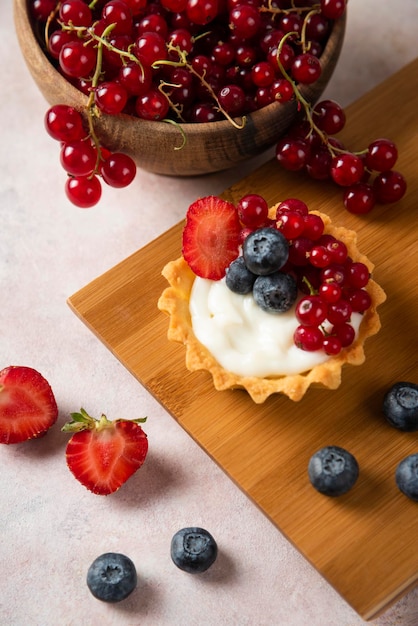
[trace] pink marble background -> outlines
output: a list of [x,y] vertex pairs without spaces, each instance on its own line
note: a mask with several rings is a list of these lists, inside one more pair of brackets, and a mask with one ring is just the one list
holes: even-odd
[[[109,352],[66,306],[67,297],[183,218],[187,205],[200,195],[219,193],[271,156],[266,154],[238,170],[194,179],[163,178],[141,171],[129,190],[106,190],[99,207],[85,212],[69,205],[63,193],[64,175],[59,162],[57,145],[44,133],[43,118],[47,106],[28,73],[16,42],[10,1],[2,0],[0,7],[0,116],[1,124],[0,157],[0,368],[14,363],[37,368],[52,384],[60,409],[59,422],[46,438],[27,444],[0,447],[0,624],[7,626],[283,626],[359,626],[365,623]],[[337,70],[324,96],[333,97],[345,106],[416,57],[417,0],[400,0],[396,4],[377,0],[350,0],[346,41]],[[104,412],[111,418],[149,416],[146,427],[151,449],[145,465],[119,492],[107,498],[92,495],[75,480],[66,467],[64,454],[66,439],[59,427],[81,405],[94,415]],[[106,551],[122,551],[131,557],[138,568],[139,588],[123,603],[113,606],[102,604],[91,596],[84,581],[88,566],[95,557]],[[187,525],[203,525],[217,538],[220,554],[217,563],[204,576],[190,576],[177,569],[170,560],[169,547],[173,532]],[[376,626],[416,626],[418,622],[418,590],[413,590],[372,623]]]

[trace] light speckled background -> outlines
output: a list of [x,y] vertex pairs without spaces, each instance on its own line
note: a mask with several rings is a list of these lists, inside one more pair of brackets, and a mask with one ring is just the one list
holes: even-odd
[[[44,440],[0,449],[0,563],[0,625],[9,626],[199,626],[358,626],[365,623],[294,549],[280,533],[71,312],[65,298],[180,220],[190,202],[200,195],[220,192],[270,157],[269,153],[236,171],[192,179],[162,178],[140,171],[130,190],[106,190],[100,206],[87,212],[69,205],[63,193],[64,175],[58,160],[58,147],[43,131],[43,117],[47,106],[30,77],[19,52],[13,26],[11,1],[2,0],[0,7],[0,113],[1,127],[0,150],[0,368],[14,363],[35,367],[51,382],[60,408],[59,423]],[[415,57],[418,0],[391,2],[350,0],[346,41],[338,67],[325,94],[347,105]],[[105,411],[110,418],[149,415],[146,427],[151,447],[146,464],[119,492],[106,499],[89,493],[68,473],[64,456],[66,438],[58,427],[81,405],[94,415]],[[85,584],[86,569],[98,554],[111,550],[125,552],[136,562],[139,578],[138,590],[123,604],[109,607],[92,598]],[[179,571],[170,561],[169,546],[173,532],[185,525],[203,525],[215,535],[221,551],[217,563],[202,577],[193,577]],[[416,626],[418,622],[418,590],[414,590],[372,623],[378,626]]]

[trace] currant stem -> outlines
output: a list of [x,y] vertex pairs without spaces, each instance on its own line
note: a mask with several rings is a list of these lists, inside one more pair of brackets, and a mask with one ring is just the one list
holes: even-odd
[[182,143],[180,146],[176,146],[175,145],[174,150],[181,150],[185,145],[187,141],[187,138],[185,133],[183,129],[180,124],[179,124],[174,120],[168,118],[164,120],[164,122],[169,123],[175,126],[180,132],[182,136]]
[[182,105],[177,106],[175,103],[174,104],[167,93],[165,92],[164,87],[170,87],[177,88],[179,85],[174,84],[166,82],[160,82],[158,86],[158,90],[162,93],[167,100],[171,109],[172,109],[183,124],[185,121],[182,115],[184,106]]
[[79,26],[75,26],[71,24],[64,24],[60,23],[62,30],[66,30],[72,32],[76,32],[80,36],[89,35],[90,39],[85,41],[85,45],[89,45],[93,40],[105,47],[110,51],[113,52],[122,58],[122,60],[126,59],[142,67],[141,63],[137,57],[128,51],[117,48],[107,40],[108,36],[116,26],[116,23],[109,24],[100,36],[96,34],[91,27]]
[[306,43],[306,31],[308,22],[310,17],[321,12],[318,4],[318,8],[314,8],[308,13],[304,19],[302,27],[301,32],[300,38],[303,52],[307,52],[308,51],[310,47],[310,42],[307,46]]
[[320,11],[320,3],[307,7],[297,7],[293,6],[287,9],[283,8],[273,7],[273,0],[269,0],[268,5],[259,7],[259,12],[266,12],[271,13],[277,15],[277,14],[282,15],[290,15],[293,13],[297,14],[306,12],[312,10],[316,13]]
[[342,153],[346,151],[330,145],[328,135],[321,130],[315,123],[313,119],[313,111],[310,104],[302,95],[296,84],[285,69],[280,60],[280,55],[284,45],[291,36],[297,35],[296,31],[293,31],[286,34],[281,40],[277,50],[276,60],[283,75],[289,82],[292,86],[296,98],[298,102],[304,109],[305,115],[310,127],[310,133],[314,131],[316,132],[324,145],[326,146],[333,157],[337,153]]
[[61,2],[58,2],[54,10],[50,13],[48,17],[45,25],[44,34],[46,49],[48,49],[49,35],[49,29],[51,24],[54,20],[57,13],[58,13]]
[[313,286],[307,277],[307,276],[304,275],[302,281],[304,283],[305,283],[309,290],[310,295],[315,295],[318,293],[316,289]]
[[[187,54],[177,46],[168,45],[168,51],[175,52],[178,54],[180,61],[175,61],[163,60],[153,63],[152,68],[156,69],[163,65],[167,65],[177,67],[184,67],[200,81],[202,85],[206,88],[215,102],[218,110],[234,127],[240,130],[246,125],[246,117],[242,116],[240,124],[230,116],[226,110],[222,107],[216,94],[210,84],[205,79],[205,74],[200,75],[188,61],[187,58]],[[162,82],[161,85],[169,85],[169,83]]]

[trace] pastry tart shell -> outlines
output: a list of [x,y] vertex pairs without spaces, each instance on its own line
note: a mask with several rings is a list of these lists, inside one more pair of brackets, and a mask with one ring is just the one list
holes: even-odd
[[[364,344],[367,338],[377,333],[382,325],[376,308],[386,300],[385,292],[371,277],[366,288],[371,298],[372,304],[363,316],[356,339],[349,347],[345,348],[337,355],[301,374],[273,376],[262,378],[254,376],[240,376],[224,369],[194,335],[189,308],[189,301],[195,275],[182,257],[168,263],[162,270],[162,274],[170,285],[165,288],[158,301],[158,308],[169,315],[168,340],[181,343],[186,347],[185,364],[189,371],[207,370],[212,377],[215,389],[220,390],[241,388],[246,390],[255,403],[263,403],[270,395],[278,393],[284,394],[294,401],[301,400],[311,385],[321,385],[332,390],[337,388],[341,385],[342,368],[345,364],[360,365],[365,361]],[[374,267],[367,257],[358,250],[356,231],[333,225],[329,217],[317,211],[311,211],[321,217],[325,225],[325,232],[344,242],[352,259],[364,263],[372,274]],[[276,206],[269,210],[274,216]]]

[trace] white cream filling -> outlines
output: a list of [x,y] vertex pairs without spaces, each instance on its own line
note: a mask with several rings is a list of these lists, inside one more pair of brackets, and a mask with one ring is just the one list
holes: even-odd
[[[190,298],[190,311],[193,330],[196,337],[204,345],[223,368],[238,375],[263,377],[277,375],[288,375],[302,373],[331,358],[322,350],[312,352],[304,351],[295,345],[293,339],[294,332],[299,323],[295,315],[295,307],[284,313],[273,314],[263,311],[256,303],[252,294],[240,295],[232,292],[225,284],[225,279],[214,281],[195,277]],[[352,315],[351,322],[357,334],[363,316],[357,313]]]

